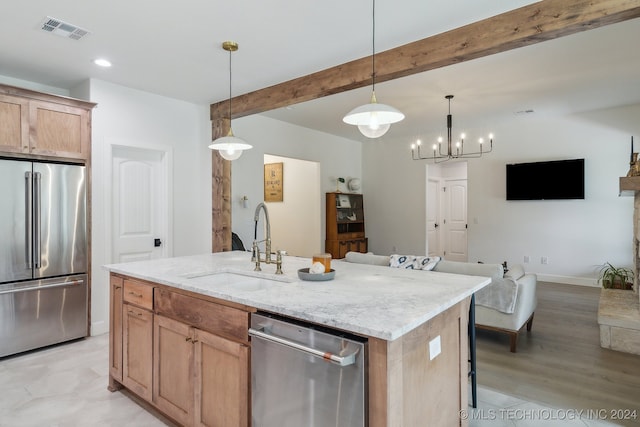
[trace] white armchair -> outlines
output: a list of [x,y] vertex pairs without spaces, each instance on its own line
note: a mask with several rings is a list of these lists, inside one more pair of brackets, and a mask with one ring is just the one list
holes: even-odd
[[[520,332],[526,324],[527,331],[531,331],[534,314],[537,304],[536,288],[537,284],[537,278],[535,274],[525,274],[521,265],[515,265],[504,274],[504,278],[510,278],[517,284],[515,307],[512,314],[508,314],[495,309],[477,304],[475,310],[476,328],[488,330],[493,330],[510,334],[510,352],[516,352],[517,340]],[[480,264],[446,261],[440,261],[433,270],[448,273],[475,275],[498,279],[503,277],[503,268],[501,264]]]

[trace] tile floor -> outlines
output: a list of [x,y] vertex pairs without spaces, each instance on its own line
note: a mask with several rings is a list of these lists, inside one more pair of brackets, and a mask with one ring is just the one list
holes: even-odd
[[[107,390],[108,376],[108,336],[107,334],[0,360],[0,427],[87,427],[92,426],[145,427],[166,426],[167,424],[149,413],[122,393],[118,392],[112,393]],[[601,414],[584,414],[581,420],[576,412],[569,410],[555,410],[493,391],[479,386],[478,393],[478,407],[462,414],[469,417],[471,427],[497,427],[508,426],[523,427],[536,426],[601,427],[614,425],[597,419]]]

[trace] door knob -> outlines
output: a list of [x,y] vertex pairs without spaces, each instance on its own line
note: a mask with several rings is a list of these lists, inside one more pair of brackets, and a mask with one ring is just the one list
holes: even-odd
[[161,239],[157,238],[155,238],[154,241],[154,247],[160,247],[162,243]]
[[434,226],[434,228],[438,228],[439,226],[439,224],[435,223]]

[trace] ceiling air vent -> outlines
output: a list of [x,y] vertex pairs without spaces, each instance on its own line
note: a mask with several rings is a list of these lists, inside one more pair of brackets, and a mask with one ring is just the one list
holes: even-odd
[[41,25],[42,30],[59,36],[69,38],[75,40],[79,40],[90,33],[89,31],[63,21],[55,18],[50,17],[46,17],[43,21]]

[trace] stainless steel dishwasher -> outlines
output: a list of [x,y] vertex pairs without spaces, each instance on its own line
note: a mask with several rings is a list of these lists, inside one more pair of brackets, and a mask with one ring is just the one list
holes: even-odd
[[250,327],[251,347],[252,427],[364,427],[366,418],[365,390],[366,380],[365,371],[366,339],[317,326],[295,321],[264,313],[252,314]]

